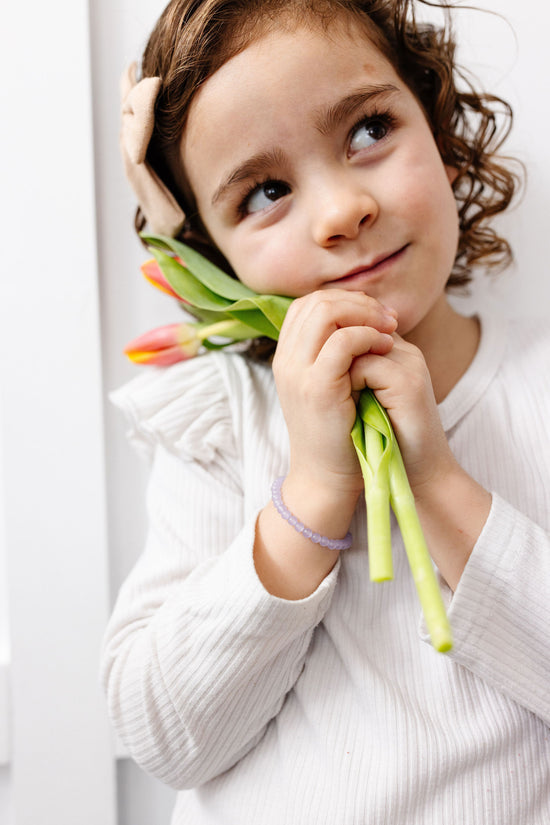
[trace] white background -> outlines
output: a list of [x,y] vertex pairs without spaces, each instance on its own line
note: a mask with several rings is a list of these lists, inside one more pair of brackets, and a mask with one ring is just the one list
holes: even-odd
[[[0,822],[12,825],[162,825],[168,822],[173,795],[124,759],[117,760],[96,678],[100,638],[116,591],[141,549],[145,527],[142,506],[145,472],[124,441],[124,425],[105,401],[106,393],[137,372],[121,355],[124,344],[137,333],[175,318],[173,304],[146,284],[138,272],[145,255],[132,230],[134,200],[123,178],[118,152],[118,79],[126,63],[139,56],[147,35],[164,4],[153,0],[29,0],[3,7],[1,63],[2,131],[0,137],[3,247],[0,296]],[[486,0],[478,5],[498,12],[507,19],[468,11],[460,13],[461,57],[493,90],[511,100],[517,121],[507,149],[526,163],[529,187],[520,205],[500,222],[516,252],[516,263],[507,275],[476,285],[473,303],[488,302],[500,312],[532,316],[534,323],[546,323],[550,301],[548,205],[550,116],[548,112],[548,48],[546,40],[550,12],[539,3]]]

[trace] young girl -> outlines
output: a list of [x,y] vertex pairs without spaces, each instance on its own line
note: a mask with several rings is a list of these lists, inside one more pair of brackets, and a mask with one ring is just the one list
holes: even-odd
[[[217,353],[140,375],[114,397],[132,421],[131,439],[153,460],[148,500],[150,531],[145,551],[121,591],[106,635],[102,668],[113,722],[132,756],[143,768],[180,791],[173,824],[360,825],[541,825],[550,821],[550,545],[549,336],[535,324],[504,324],[486,313],[464,318],[448,302],[447,289],[467,282],[472,265],[503,263],[509,250],[486,221],[509,204],[515,179],[495,158],[494,113],[502,102],[456,85],[452,40],[438,29],[415,23],[413,0],[256,0],[171,0],[144,50],[140,81],[126,84],[122,141],[126,169],[150,227],[192,243],[257,291],[294,297],[271,365],[239,353]],[[357,394],[370,386],[391,417],[455,634],[453,650],[443,656],[429,644],[398,530],[393,531],[394,581],[370,583],[362,477],[350,438]],[[281,476],[283,505],[308,527],[335,541],[328,548],[312,542],[281,516],[270,497],[272,481]],[[350,548],[339,548],[349,530]]]

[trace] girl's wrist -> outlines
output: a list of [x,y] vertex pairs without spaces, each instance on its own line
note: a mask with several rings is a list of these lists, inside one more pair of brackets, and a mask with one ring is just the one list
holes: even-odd
[[333,568],[339,558],[339,551],[326,548],[314,543],[299,533],[281,517],[271,500],[260,513],[257,524],[254,551],[254,563],[257,574],[264,587],[270,594],[279,598],[293,601],[307,598],[316,590]]
[[282,495],[282,484],[285,477],[279,477],[272,483],[272,501],[279,515],[298,533],[314,543],[331,550],[346,550],[350,548],[352,543],[352,536],[349,531],[343,539],[329,537],[321,534],[313,530],[302,522],[289,510],[284,501]]
[[[280,598],[295,600],[306,598],[314,592],[336,564],[340,551],[316,543],[299,531],[281,516],[274,503],[270,501],[260,514],[257,525],[254,552],[254,560],[257,573],[267,591]],[[329,538],[343,539],[348,532],[359,494],[358,492],[344,494],[306,475],[289,474],[283,483],[281,492],[285,505],[297,519],[313,531]]]
[[286,507],[303,523],[320,534],[335,538],[343,538],[347,533],[360,496],[364,488],[362,478],[321,476],[314,477],[291,469],[284,480],[281,491]]
[[468,560],[488,517],[492,501],[492,495],[470,476],[456,461],[454,465],[447,473],[415,493],[416,504],[431,554],[439,570],[451,589],[455,590]]

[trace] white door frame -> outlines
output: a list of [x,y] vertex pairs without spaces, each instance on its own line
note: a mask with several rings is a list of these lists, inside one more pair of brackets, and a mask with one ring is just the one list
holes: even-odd
[[88,0],[29,0],[3,7],[2,88],[2,277],[0,283],[0,355],[4,533],[9,594],[9,680],[11,688],[10,777],[12,809],[15,825],[113,825],[116,821],[115,764],[102,693],[98,681],[99,645],[109,610],[100,327],[99,323]]

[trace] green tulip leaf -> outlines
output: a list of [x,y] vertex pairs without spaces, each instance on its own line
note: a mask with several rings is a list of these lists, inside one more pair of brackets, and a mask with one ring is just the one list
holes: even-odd
[[143,239],[153,247],[161,245],[166,249],[170,250],[180,257],[184,263],[183,268],[188,270],[207,288],[221,297],[234,301],[247,297],[253,297],[257,294],[241,282],[227,274],[199,253],[187,245],[174,239],[159,235],[143,235]]

